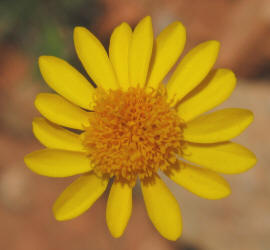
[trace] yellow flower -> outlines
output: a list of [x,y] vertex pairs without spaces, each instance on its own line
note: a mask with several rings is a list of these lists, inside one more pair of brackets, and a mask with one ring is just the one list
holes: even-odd
[[[114,178],[107,203],[106,218],[109,230],[115,238],[122,235],[130,217],[132,209],[132,189],[139,177],[147,212],[152,222],[161,235],[170,240],[175,240],[181,235],[182,227],[181,217],[178,203],[158,174],[161,170],[172,180],[198,196],[208,199],[222,199],[231,193],[229,185],[218,173],[235,174],[243,172],[251,168],[257,162],[254,154],[244,147],[229,141],[244,130],[253,120],[252,111],[236,108],[223,109],[207,114],[203,114],[221,103],[229,97],[235,87],[236,79],[232,71],[225,69],[211,70],[218,56],[219,46],[218,41],[208,41],[200,44],[187,53],[180,62],[165,85],[164,78],[176,62],[184,48],[186,36],[185,29],[180,22],[175,22],[166,27],[154,40],[151,20],[149,16],[142,19],[133,31],[126,22],[115,28],[111,36],[108,56],[103,46],[93,34],[83,27],[76,27],[74,31],[74,41],[77,54],[87,72],[98,87],[93,87],[82,74],[62,59],[51,56],[40,56],[39,67],[45,81],[58,94],[42,93],[36,97],[35,106],[45,118],[35,118],[33,122],[33,131],[36,137],[46,148],[28,154],[25,158],[26,165],[33,171],[41,175],[53,177],[65,177],[83,174],[65,189],[53,206],[54,217],[60,221],[74,218],[86,211],[100,197],[107,187],[109,179]],[[81,131],[75,134],[74,129]]]

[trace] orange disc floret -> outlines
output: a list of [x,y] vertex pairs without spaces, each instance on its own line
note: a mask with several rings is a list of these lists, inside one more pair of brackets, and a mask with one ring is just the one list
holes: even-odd
[[134,186],[137,176],[142,180],[151,178],[159,169],[166,170],[170,165],[176,161],[176,155],[181,153],[181,145],[183,123],[178,116],[174,108],[170,107],[166,100],[166,93],[165,89],[151,90],[146,91],[145,89],[137,87],[135,88],[129,88],[128,91],[116,90],[111,90],[107,92],[102,89],[97,89],[96,102],[93,112],[90,113],[90,125],[86,127],[83,136],[83,143],[87,150],[91,159],[95,165],[94,171],[100,175],[106,175],[110,177],[115,177],[115,180],[127,183]]

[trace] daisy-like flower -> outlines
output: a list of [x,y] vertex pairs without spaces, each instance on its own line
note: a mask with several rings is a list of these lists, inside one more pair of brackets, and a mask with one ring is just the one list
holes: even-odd
[[251,168],[256,162],[254,154],[244,147],[229,141],[244,130],[253,120],[252,111],[236,108],[229,108],[203,114],[220,104],[229,97],[236,84],[236,78],[232,71],[225,69],[210,70],[216,61],[219,49],[219,41],[208,41],[200,44],[187,53],[179,63],[166,84],[164,78],[176,62],[184,48],[186,36],[185,27],[179,22],[174,22],[167,27],[154,39],[151,19],[148,15],[140,21],[133,31],[126,22],[115,28],[111,36],[108,55],[99,40],[87,29],[80,27],[74,28],[74,41],[77,54],[87,72],[98,88],[90,84],[85,77],[69,64],[61,59],[51,56],[40,56],[39,61],[40,70],[45,82],[58,93],[41,93],[36,97],[35,106],[44,117],[35,118],[33,122],[33,131],[36,137],[46,148],[28,154],[25,158],[25,163],[30,169],[38,174],[51,177],[66,177],[81,174],[72,184],[65,189],[53,206],[54,217],[60,221],[72,219],[87,211],[105,190],[111,177],[113,181],[107,202],[106,219],[109,230],[115,238],[122,235],[130,217],[132,209],[132,189],[139,178],[147,212],[153,224],[162,236],[170,240],[175,240],[181,235],[182,225],[180,210],[177,201],[159,176],[159,172],[163,171],[170,179],[198,196],[208,199],[220,199],[229,195],[231,191],[228,183],[217,173],[234,174],[243,172]]

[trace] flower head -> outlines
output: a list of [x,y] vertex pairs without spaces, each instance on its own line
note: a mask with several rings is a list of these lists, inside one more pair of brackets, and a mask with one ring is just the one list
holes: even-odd
[[[175,22],[166,27],[154,40],[151,19],[145,16],[132,31],[128,23],[121,23],[112,33],[108,56],[103,46],[91,32],[81,26],[74,29],[74,41],[77,54],[87,72],[98,87],[92,86],[85,77],[69,64],[61,59],[51,56],[41,56],[39,60],[40,70],[45,81],[58,94],[44,93],[37,95],[35,106],[44,117],[35,118],[33,122],[33,131],[36,137],[46,148],[28,154],[25,158],[26,165],[33,171],[39,174],[52,177],[66,177],[81,174],[71,185],[67,187],[54,204],[53,211],[57,220],[67,220],[78,216],[87,210],[104,192],[111,177],[113,181],[107,204],[106,217],[109,230],[115,238],[122,235],[130,217],[132,208],[132,191],[137,179],[140,179],[143,196],[148,214],[153,224],[163,237],[174,241],[181,235],[182,225],[179,204],[159,176],[161,170],[174,181],[198,196],[209,199],[220,199],[229,195],[231,191],[228,183],[217,173],[234,174],[244,172],[252,167],[257,162],[254,154],[244,147],[229,141],[244,130],[254,120],[251,111],[237,108],[230,108],[204,114],[227,99],[235,87],[236,79],[232,71],[225,69],[211,70],[218,55],[219,45],[218,41],[210,41],[200,44],[187,53],[177,66],[166,84],[163,80],[178,59],[184,47],[185,41],[185,29],[180,22]],[[80,131],[75,134],[74,129]]]

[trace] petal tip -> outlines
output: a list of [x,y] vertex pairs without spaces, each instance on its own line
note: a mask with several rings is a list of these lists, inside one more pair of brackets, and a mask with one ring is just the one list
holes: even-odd
[[76,26],[73,31],[74,35],[76,35],[81,34],[79,33],[86,31],[84,30],[88,30],[84,27],[82,26]]
[[181,31],[186,32],[185,26],[184,26],[182,22],[178,21],[174,21],[176,22],[171,23],[171,27],[174,29],[180,30]]
[[123,32],[130,33],[131,35],[132,31],[132,30],[130,26],[127,22],[122,22],[120,25],[116,26],[112,33],[111,37],[110,39],[112,40],[116,34],[117,33],[119,35],[118,33],[121,33],[122,35]]
[[179,42],[182,41],[183,45],[182,47],[181,45],[181,53],[184,46],[184,45],[186,41],[186,29],[184,25],[179,21],[174,21],[176,22],[172,22],[167,28],[168,32],[173,33],[175,33],[177,36],[179,40]]
[[226,184],[223,189],[221,193],[215,197],[212,198],[212,200],[219,200],[225,198],[226,198],[231,195],[232,192],[231,189],[230,185],[226,182]]
[[50,63],[54,63],[55,65],[55,63],[64,62],[64,60],[54,56],[48,55],[43,55],[38,58],[38,62],[40,67],[46,66],[50,66]]
[[52,210],[54,217],[57,221],[64,221],[69,219],[71,218],[68,218],[64,215],[59,210],[57,207],[57,204],[54,204],[52,208]]
[[37,117],[35,117],[32,122],[32,128],[34,135],[35,133],[36,128],[41,121],[42,120]]
[[51,60],[50,59],[54,56],[41,55],[43,56],[39,56],[38,61],[38,65],[41,73],[44,79],[44,72],[49,65]]
[[57,58],[57,57],[50,55],[41,55],[40,57],[39,55],[39,59],[38,57],[39,62],[45,62],[53,58]]
[[235,74],[232,70],[223,68],[219,68],[221,69],[218,69],[218,71],[220,75],[220,77],[223,77],[227,79],[227,82],[231,84],[232,86],[231,92],[233,91],[235,87],[237,82],[237,78]]
[[220,42],[216,40],[209,40],[207,41],[202,43],[198,46],[202,46],[202,48],[205,48],[206,50],[206,48],[216,54],[219,52],[220,46]]
[[145,16],[142,20],[149,22],[153,21],[152,20],[151,16],[150,15],[146,15],[148,16]]
[[250,122],[251,124],[254,120],[254,113],[250,110],[248,110],[250,118]]
[[24,162],[28,168],[29,159],[29,155],[32,153],[30,153],[24,156]]
[[243,111],[246,111],[242,114],[246,116],[244,117],[246,122],[246,129],[254,120],[254,113],[250,110],[247,109]]
[[152,20],[151,16],[147,15],[149,16],[146,16],[140,20],[136,27],[135,28],[136,31],[136,28],[140,27],[141,25],[144,26],[150,27],[149,26],[152,28]]
[[208,45],[210,45],[218,49],[220,48],[220,42],[216,40],[209,40],[208,43]]
[[34,101],[35,108],[36,107],[39,111],[40,105],[40,103],[42,99],[45,95],[45,93],[39,93],[36,97]]
[[123,22],[117,27],[121,28],[119,27],[125,28],[129,28],[130,27],[128,23],[127,22]]
[[258,161],[256,155],[252,152],[250,150],[251,155],[250,160],[251,158],[250,162],[250,166],[247,170],[251,169],[253,167],[257,164]]
[[116,239],[121,237],[123,235],[123,231],[117,231],[110,228],[109,227],[110,234],[111,232],[112,237],[116,238]]
[[229,76],[234,79],[236,80],[236,76],[234,72],[232,70],[225,68],[218,68],[220,69],[215,69],[214,71],[219,73],[221,77],[222,75],[222,77],[225,76]]
[[180,227],[179,232],[174,233],[170,235],[164,236],[165,238],[171,241],[176,241],[181,237],[182,233],[182,227],[181,229]]
[[80,40],[81,36],[82,36],[88,33],[90,31],[84,27],[80,26],[76,26],[73,31],[73,38],[76,46],[76,42],[78,42]]
[[30,153],[24,156],[24,162],[28,169],[29,169],[34,172],[36,172],[32,165],[33,152],[31,153]]

